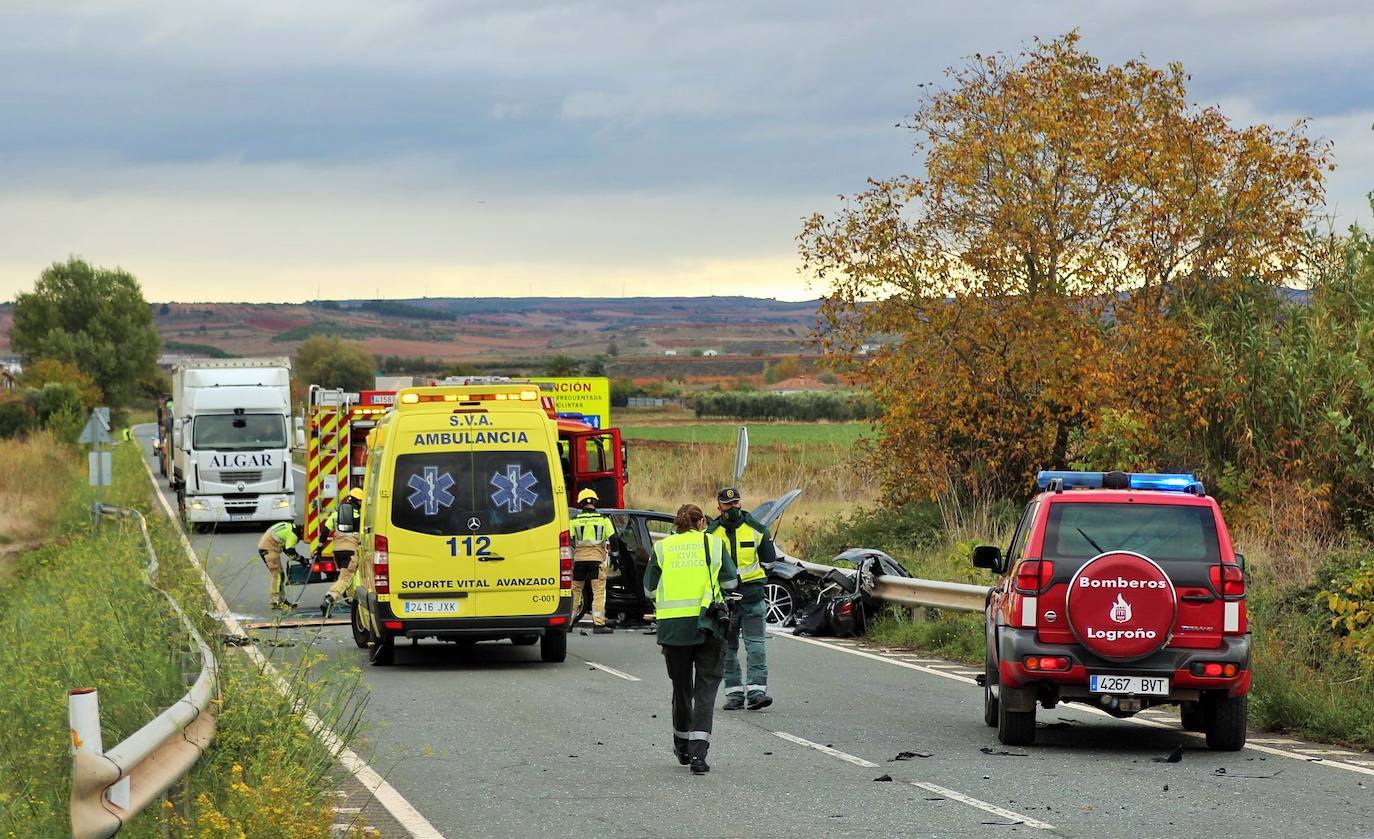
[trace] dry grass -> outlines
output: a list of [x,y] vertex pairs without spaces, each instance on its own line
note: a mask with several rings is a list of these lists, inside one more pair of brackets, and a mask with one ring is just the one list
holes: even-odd
[[79,464],[73,453],[57,444],[50,434],[34,434],[23,440],[0,440],[0,571],[0,579],[4,579],[18,554],[34,547],[49,530],[65,507],[70,486]]

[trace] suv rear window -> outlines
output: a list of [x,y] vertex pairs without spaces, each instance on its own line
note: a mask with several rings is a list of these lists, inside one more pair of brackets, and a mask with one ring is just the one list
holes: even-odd
[[[519,532],[551,523],[555,516],[555,500],[545,452],[475,451],[415,454],[399,456],[395,464],[392,497],[391,520],[393,526],[430,535],[452,535],[473,533],[500,534]],[[479,521],[476,527],[469,526],[473,517]]]
[[1088,503],[1056,502],[1051,504],[1046,529],[1043,553],[1045,558],[1077,558],[1086,560],[1104,552],[1123,550],[1138,553],[1157,561],[1189,561],[1219,563],[1219,545],[1214,516],[1210,507],[1130,503]]

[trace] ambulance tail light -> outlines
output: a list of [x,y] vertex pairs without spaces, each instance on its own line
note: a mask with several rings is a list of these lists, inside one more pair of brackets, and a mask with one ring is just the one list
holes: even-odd
[[560,533],[560,546],[559,550],[560,568],[560,589],[570,592],[572,588],[573,564],[573,550],[571,541],[570,532],[565,530]]
[[1038,594],[1047,589],[1054,575],[1054,566],[1053,561],[1033,559],[1027,559],[1022,561],[1018,569],[1015,582],[1015,590],[1021,594]]
[[375,594],[389,594],[389,544],[386,536],[375,535],[372,560],[373,567]]
[[1243,572],[1238,565],[1222,564],[1210,566],[1210,581],[1214,591],[1226,598],[1235,598],[1244,597],[1246,592]]

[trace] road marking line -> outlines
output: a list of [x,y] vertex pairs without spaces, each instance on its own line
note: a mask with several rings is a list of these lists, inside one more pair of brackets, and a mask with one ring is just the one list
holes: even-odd
[[338,806],[332,808],[333,812],[341,814],[356,814],[361,811],[361,807],[336,807]]
[[773,731],[774,735],[787,741],[819,751],[823,753],[861,767],[875,768],[879,765],[863,759],[837,750],[831,747],[816,743],[783,731]]
[[1016,821],[1029,828],[1045,830],[1054,830],[1055,826],[997,806],[929,782],[910,782],[914,786],[984,811],[1002,818]]
[[949,663],[937,663],[935,664],[931,664],[930,666],[942,669],[967,669],[968,665]]
[[1253,743],[1281,745],[1299,745],[1301,741],[1285,738],[1249,738],[1248,742]]
[[1340,749],[1318,748],[1295,748],[1291,751],[1312,755],[1341,755],[1347,757],[1359,757],[1356,753],[1346,750]]
[[936,669],[925,667],[907,662],[857,650],[841,647],[806,637],[792,635],[782,631],[769,629],[769,632],[778,636],[840,652],[870,659],[972,685],[976,684],[973,679]]
[[[298,710],[308,730],[315,734],[325,747],[372,795],[414,839],[444,839],[443,835],[373,768],[350,748],[310,709],[302,707]],[[234,635],[246,635],[218,588],[205,570],[152,472],[147,459],[142,460],[156,496],[168,518],[177,525],[179,540],[188,559],[199,574],[212,603],[222,616],[221,621],[227,630]],[[293,699],[292,687],[256,646],[251,644],[241,648],[270,679],[285,698]]]
[[580,659],[593,668],[607,673],[627,681],[635,682],[642,681],[639,678],[624,672],[600,663],[584,659]]
[[[867,658],[877,661],[969,684],[976,685],[975,680],[937,669],[924,667],[899,660],[837,646],[811,638],[791,635],[783,631],[770,629],[772,634],[836,651]],[[1268,754],[1307,762],[1311,762],[1307,756],[1258,744],[1272,742],[1283,742],[1298,743],[1302,741],[1267,738],[1263,739],[1249,739],[1245,748]],[[1203,739],[1205,734],[1192,732],[1180,732],[1178,720],[1168,723],[1137,716],[1122,720],[1137,725],[1184,733],[1195,739]],[[1374,769],[1353,763],[1326,759],[1319,761],[1321,765],[1374,776]],[[1115,719],[1111,714],[1099,708],[1074,702],[1071,709]]]

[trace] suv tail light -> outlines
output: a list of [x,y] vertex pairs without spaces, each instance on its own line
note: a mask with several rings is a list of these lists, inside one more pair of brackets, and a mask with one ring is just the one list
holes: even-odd
[[572,587],[573,550],[571,541],[570,532],[565,530],[560,533],[560,546],[559,550],[560,566],[560,590],[571,592]]
[[376,535],[374,541],[372,561],[374,577],[375,594],[389,594],[389,544],[386,536]]
[[1048,588],[1054,574],[1054,566],[1053,561],[1033,559],[1024,559],[1019,566],[1015,582],[1016,592],[1022,594],[1038,594]]
[[1243,572],[1239,566],[1232,564],[1222,564],[1210,566],[1210,580],[1213,590],[1225,598],[1244,597],[1246,593]]
[[1022,663],[1028,670],[1051,671],[1068,671],[1072,663],[1069,658],[1061,656],[1025,656]]
[[1225,678],[1233,678],[1239,674],[1239,666],[1235,663],[1211,662],[1197,662],[1192,665],[1191,670],[1194,675],[1202,677]]

